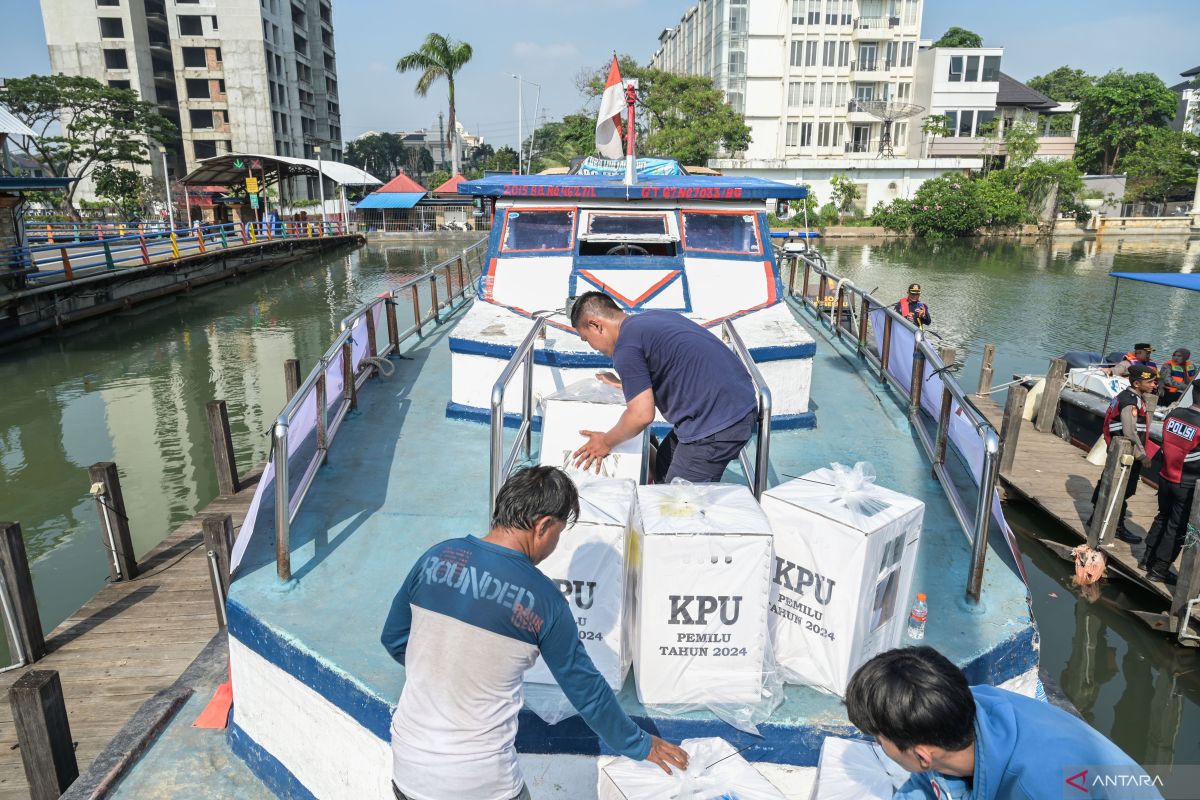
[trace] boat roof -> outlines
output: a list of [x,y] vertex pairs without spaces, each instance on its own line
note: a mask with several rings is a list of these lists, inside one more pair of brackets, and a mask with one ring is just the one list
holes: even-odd
[[707,200],[732,201],[778,199],[804,199],[807,195],[807,188],[753,177],[696,175],[641,176],[636,184],[626,185],[622,179],[607,176],[578,175],[506,175],[488,176],[459,184],[459,192],[467,195],[520,198],[607,199],[642,200]]
[[1150,283],[1195,291],[1200,291],[1200,274],[1192,273],[1137,272],[1112,272],[1109,277]]

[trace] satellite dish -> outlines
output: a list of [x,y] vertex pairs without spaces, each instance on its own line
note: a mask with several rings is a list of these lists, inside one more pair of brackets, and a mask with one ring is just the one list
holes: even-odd
[[912,117],[925,111],[925,107],[913,104],[896,102],[889,100],[859,100],[855,99],[850,110],[868,113],[880,120],[882,124],[879,142],[879,158],[891,158],[895,156],[892,144],[892,126],[895,121]]

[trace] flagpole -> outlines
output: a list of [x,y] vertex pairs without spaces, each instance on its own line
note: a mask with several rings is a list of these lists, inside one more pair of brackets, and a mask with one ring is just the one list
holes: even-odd
[[625,96],[627,115],[627,121],[626,144],[627,148],[624,184],[628,186],[636,185],[635,129],[635,122],[636,90],[633,83],[628,83],[625,88]]

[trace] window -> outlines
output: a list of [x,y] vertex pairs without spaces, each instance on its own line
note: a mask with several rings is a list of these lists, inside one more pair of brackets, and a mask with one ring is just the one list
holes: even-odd
[[217,154],[216,142],[207,140],[194,140],[193,145],[194,155],[197,160],[215,157]]
[[214,61],[217,63],[223,63],[223,56],[221,47],[217,47],[213,49],[214,57]]
[[203,68],[207,67],[207,61],[205,48],[199,47],[181,47],[184,68]]
[[217,15],[210,15],[211,26],[214,31],[219,30],[218,20]]
[[898,84],[896,98],[900,101],[905,101],[911,99],[911,92],[912,84],[909,82],[902,82]]
[[799,122],[787,122],[785,132],[785,147],[792,148],[798,146],[799,134]]
[[816,82],[805,82],[803,89],[802,105],[806,107],[810,107],[814,105],[815,99]]
[[821,122],[818,126],[818,146],[823,148],[831,146],[831,130],[833,123],[825,122]]
[[983,60],[983,66],[981,78],[982,81],[998,81],[999,77],[1001,56],[985,56]]
[[224,79],[220,79],[217,81],[218,87],[218,93],[222,95],[226,94],[226,83]]
[[832,141],[831,146],[836,147],[840,146],[842,137],[843,123],[837,122],[832,124]]
[[903,24],[909,26],[917,24],[918,16],[917,8],[919,0],[905,0]]
[[[737,76],[745,74],[746,62],[746,54],[741,51],[730,51],[729,56],[729,74]],[[327,55],[325,59],[327,69],[332,69],[332,58]]]
[[945,126],[949,131],[949,136],[955,136],[956,134],[958,121],[958,112],[954,110],[942,112],[941,116],[944,118],[946,124]]
[[803,62],[803,47],[804,43],[801,39],[797,41],[792,41],[790,51],[790,65],[794,67],[802,66]]
[[788,108],[798,108],[801,103],[803,84],[799,81],[790,81],[788,87]]
[[131,89],[131,82],[128,80],[109,80],[108,85],[113,88],[126,89]]
[[201,17],[196,15],[179,15],[178,20],[179,34],[182,36],[203,36],[203,27],[201,21]]
[[109,17],[100,17],[99,22],[101,38],[124,38],[123,21],[121,18]]
[[833,106],[834,86],[834,82],[822,82],[820,93],[820,104],[822,108],[829,108]]
[[974,114],[974,110],[962,110],[959,116],[958,136],[965,137],[969,137],[973,134]]
[[554,211],[509,211],[506,216],[503,243],[503,251],[515,251],[564,250],[571,248],[573,241],[575,214],[573,210]]
[[845,67],[849,65],[850,61],[850,42],[839,42],[839,49],[838,66]]
[[890,41],[886,43],[885,50],[885,59],[884,68],[889,70],[896,66],[897,56],[897,49],[898,43],[894,41]]
[[855,97],[856,101],[871,101],[875,99],[875,84],[864,84],[860,83],[856,85]]
[[107,7],[119,6],[119,0],[96,0],[96,5],[102,7],[109,6]]
[[[841,24],[847,26],[852,24],[853,12],[853,0],[842,0],[842,5]],[[833,0],[830,1],[832,5]]]
[[188,99],[210,99],[210,82],[206,79],[185,79],[186,91]]
[[905,42],[901,44],[901,50],[900,67],[907,67],[912,66],[915,43],[911,42]]
[[966,63],[966,70],[964,78],[966,82],[978,82],[979,55],[967,56]]
[[961,82],[963,77],[963,56],[952,56],[949,60],[949,67],[948,80],[951,82]]
[[112,70],[123,70],[128,69],[128,63],[127,52],[123,49],[110,49],[106,48],[103,52],[104,56],[105,68]]
[[997,112],[993,110],[980,110],[977,115],[977,135],[982,136],[989,136],[995,133]]
[[791,20],[793,26],[800,26],[804,24],[805,20],[805,10],[806,0],[792,0],[791,8],[792,8]]
[[592,235],[637,235],[666,236],[669,232],[666,216],[661,214],[605,214],[593,213],[588,216],[587,234]]
[[683,214],[683,228],[685,247],[690,250],[742,253],[761,253],[761,248],[756,221],[754,214],[688,212]]
[[906,144],[907,132],[907,123],[899,122],[894,125],[893,142],[894,146],[902,146]]
[[848,97],[848,82],[841,81],[836,83],[835,99],[834,103],[836,107],[844,107],[847,105]]
[[805,59],[805,66],[815,66],[817,63],[819,41],[814,39],[806,42]]
[[214,113],[210,110],[190,110],[189,114],[191,128],[196,129],[210,129],[214,127]]
[[828,67],[835,66],[837,42],[830,40],[826,40],[823,45],[823,52],[822,65]]
[[800,147],[809,147],[812,143],[813,123],[809,122],[804,122],[800,124]]

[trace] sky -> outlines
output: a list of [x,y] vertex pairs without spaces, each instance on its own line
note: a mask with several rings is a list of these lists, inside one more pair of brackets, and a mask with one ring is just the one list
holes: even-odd
[[[446,106],[445,83],[438,83],[426,99],[414,96],[416,73],[400,75],[393,68],[399,56],[416,49],[429,31],[472,43],[474,56],[455,84],[458,113],[468,130],[497,147],[517,142],[518,73],[528,82],[524,86],[524,133],[537,121],[557,119],[586,105],[575,84],[580,71],[604,67],[614,49],[646,62],[655,50],[661,29],[674,26],[691,3],[686,0],[505,0],[501,3],[481,0],[458,0],[450,6],[414,0],[333,0],[344,137],[348,140],[368,130],[393,131],[433,127]],[[922,37],[936,39],[948,26],[957,25],[980,33],[986,46],[1004,46],[1003,71],[1023,81],[1065,64],[1099,75],[1115,68],[1154,72],[1170,85],[1180,82],[1179,73],[1200,63],[1197,35],[1200,30],[1200,0],[953,0],[925,0]],[[0,48],[0,76],[19,76],[50,71],[41,17],[37,0],[0,0],[6,13],[4,43]]]

